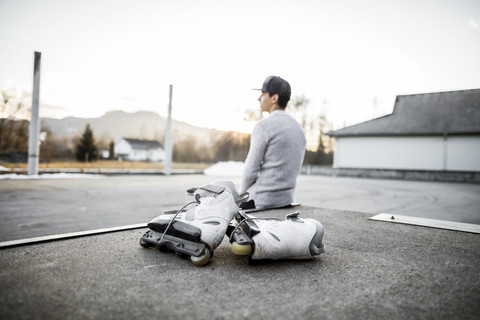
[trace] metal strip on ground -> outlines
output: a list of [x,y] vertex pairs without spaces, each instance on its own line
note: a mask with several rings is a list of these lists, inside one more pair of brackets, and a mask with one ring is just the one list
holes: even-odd
[[97,229],[85,231],[76,232],[61,234],[39,237],[24,239],[0,242],[0,249],[12,247],[32,244],[51,241],[61,240],[79,237],[101,234],[106,233],[122,231],[134,229],[144,228],[148,227],[146,223],[141,223],[143,224],[138,224],[107,228]]
[[398,223],[405,224],[428,227],[443,229],[466,232],[480,234],[480,225],[441,220],[432,219],[416,217],[393,214],[386,213],[382,213],[368,218],[371,220]]

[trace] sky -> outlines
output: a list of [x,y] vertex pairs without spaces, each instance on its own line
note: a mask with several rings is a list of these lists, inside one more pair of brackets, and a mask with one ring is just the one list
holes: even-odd
[[252,1],[248,0],[199,1],[191,0],[0,0],[0,89],[18,94],[32,92],[34,51],[41,52],[40,115],[50,117],[99,117],[111,110],[136,111],[154,111],[166,117],[169,103],[169,84],[173,85],[173,118],[203,127],[250,132],[253,124],[243,121],[248,110],[259,110],[258,90],[268,75],[279,75],[291,84],[293,96],[304,96],[309,99],[310,117],[324,113],[335,129],[372,119],[392,112],[396,95],[480,88],[480,1],[476,0],[335,0]]

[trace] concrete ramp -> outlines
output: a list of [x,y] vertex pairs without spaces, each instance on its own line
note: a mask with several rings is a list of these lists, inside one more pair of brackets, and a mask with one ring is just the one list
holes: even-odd
[[[424,319],[476,319],[480,313],[480,286],[479,259],[480,238],[478,234],[375,221],[366,214],[298,206],[303,216],[318,219],[326,228],[326,253],[310,261],[270,261],[251,266],[246,259],[231,254],[229,242],[225,240],[215,252],[213,260],[205,267],[194,267],[190,261],[172,254],[139,247],[138,240],[146,229],[134,229],[0,249],[0,319],[136,319],[145,318],[168,319]],[[268,211],[268,216],[284,217],[290,210]]]

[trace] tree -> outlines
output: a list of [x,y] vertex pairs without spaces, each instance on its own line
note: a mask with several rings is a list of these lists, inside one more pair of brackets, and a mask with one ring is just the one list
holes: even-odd
[[172,160],[176,162],[194,162],[203,161],[206,160],[201,157],[206,153],[198,151],[197,142],[196,137],[189,135],[184,137],[180,140],[174,143],[173,148]]
[[0,92],[1,96],[0,99],[0,152],[28,152],[28,120],[23,120],[28,112],[28,108],[24,102],[25,98],[24,93],[21,97],[2,89]]
[[57,138],[48,127],[42,126],[40,133],[41,144],[40,145],[40,152],[41,160],[48,162],[55,160],[71,160],[74,156],[73,150],[74,148],[71,141],[65,137]]
[[98,155],[98,149],[94,137],[93,132],[90,127],[90,124],[87,125],[79,142],[76,146],[76,152],[75,152],[77,160],[82,161],[89,162],[97,159]]
[[[326,116],[325,107],[320,110],[312,110],[310,107],[310,101],[305,95],[291,97],[293,99],[289,102],[287,110],[301,125],[305,131],[307,142],[304,164],[315,164],[328,165],[333,163],[333,156],[330,138],[324,134],[331,129],[331,125]],[[324,106],[327,102],[326,100],[323,102]]]
[[219,135],[215,143],[216,152],[215,157],[215,161],[225,161],[230,160],[237,161],[241,161],[245,160],[249,150],[250,144],[250,135],[242,133],[228,131],[230,132],[225,132]]
[[310,102],[308,98],[304,95],[300,95],[298,96],[294,96],[291,100],[288,105],[288,109],[294,118],[296,118],[304,129],[306,129],[308,124],[307,122],[308,114],[308,107]]
[[109,145],[109,160],[113,160],[115,157],[114,151],[115,149],[115,145],[113,140],[112,139]]

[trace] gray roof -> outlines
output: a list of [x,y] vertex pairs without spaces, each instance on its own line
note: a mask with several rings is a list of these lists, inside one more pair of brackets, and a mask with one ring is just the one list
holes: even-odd
[[391,114],[338,130],[326,133],[331,136],[372,136],[413,135],[432,135],[455,134],[480,134],[480,89],[467,90],[419,94],[397,96],[395,103],[393,112]]
[[145,140],[126,138],[122,138],[131,145],[133,149],[143,149],[141,150],[155,149],[159,148],[164,149],[164,146],[159,141],[153,140]]

